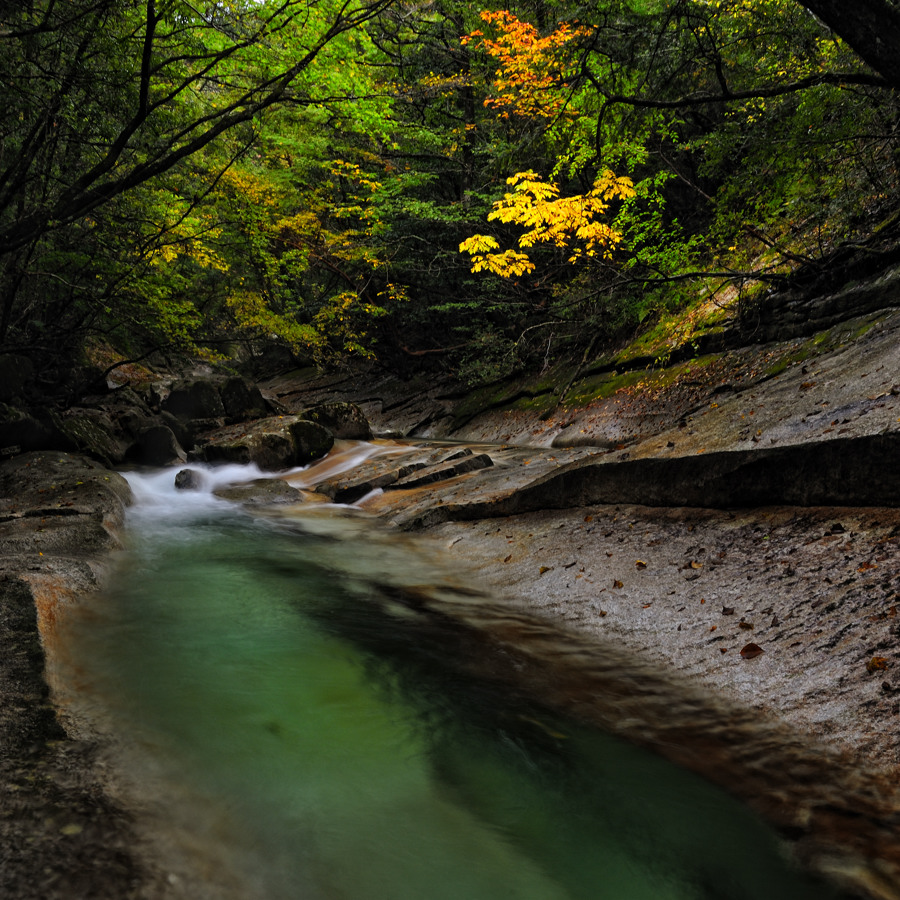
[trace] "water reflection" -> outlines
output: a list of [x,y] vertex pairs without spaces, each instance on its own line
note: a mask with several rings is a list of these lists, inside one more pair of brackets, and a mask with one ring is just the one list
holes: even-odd
[[133,548],[88,627],[72,629],[70,643],[85,695],[108,712],[163,775],[167,802],[196,834],[226,846],[225,855],[259,897],[364,900],[563,900],[663,900],[817,898],[833,896],[786,866],[773,837],[743,807],[703,781],[640,749],[555,716],[492,678],[491,648],[462,626],[416,613],[415,592],[397,583],[464,591],[434,558],[399,535],[386,535],[355,516],[319,508],[281,522],[254,521],[223,504],[192,500],[194,513],[139,512]]

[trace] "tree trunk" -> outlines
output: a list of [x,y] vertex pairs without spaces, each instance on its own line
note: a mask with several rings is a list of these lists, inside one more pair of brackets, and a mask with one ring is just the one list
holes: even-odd
[[802,0],[798,1],[829,27],[851,47],[867,65],[893,85],[900,87],[900,10],[889,0]]

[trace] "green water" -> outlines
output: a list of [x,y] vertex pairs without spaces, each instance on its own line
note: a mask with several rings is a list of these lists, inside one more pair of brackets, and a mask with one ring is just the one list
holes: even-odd
[[454,644],[433,635],[418,643],[414,621],[399,627],[372,601],[382,589],[364,574],[402,565],[434,580],[428,554],[365,539],[365,524],[320,516],[314,534],[216,511],[149,529],[123,562],[113,587],[72,642],[88,694],[126,731],[173,796],[181,792],[180,815],[187,830],[223,844],[222,857],[232,862],[260,898],[369,900],[647,900],[820,898],[834,896],[786,866],[773,837],[741,806],[697,778],[647,753],[532,707],[446,665]]

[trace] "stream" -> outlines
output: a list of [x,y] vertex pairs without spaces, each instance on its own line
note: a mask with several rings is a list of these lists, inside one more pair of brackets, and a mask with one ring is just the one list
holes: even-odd
[[[463,590],[466,576],[427,541],[381,527],[356,508],[304,503],[273,515],[252,515],[210,493],[218,485],[260,477],[257,471],[234,466],[204,470],[204,491],[175,491],[173,470],[127,474],[137,501],[129,516],[128,542],[108,591],[65,623],[71,704],[103,729],[124,737],[110,761],[162,835],[157,846],[189,859],[210,895],[275,900],[722,900],[837,897],[787,864],[776,837],[738,802],[700,778],[651,754],[535,705],[490,680],[490,659],[479,660],[488,676],[479,677],[453,665],[460,636],[420,626],[414,609],[395,601],[398,589]],[[330,472],[389,449],[360,444],[322,464]]]

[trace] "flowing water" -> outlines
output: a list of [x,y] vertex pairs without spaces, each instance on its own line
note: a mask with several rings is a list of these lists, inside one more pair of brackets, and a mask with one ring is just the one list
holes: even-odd
[[[236,896],[272,900],[645,900],[822,898],[834,895],[787,865],[772,834],[735,800],[649,753],[510,697],[495,685],[448,664],[454,641],[417,640],[415,615],[390,603],[390,584],[448,585],[458,578],[428,545],[378,528],[354,510],[312,505],[278,518],[252,517],[207,492],[175,492],[170,472],[129,476],[139,503],[131,513],[130,544],[111,587],[69,634],[72,674],[80,687],[80,702],[130,740],[123,756],[133,777],[156,799],[155,816],[170,823],[175,840],[206,863],[211,884],[229,870]],[[233,468],[206,471],[207,487],[259,474]],[[361,447],[339,466],[375,451]]]

